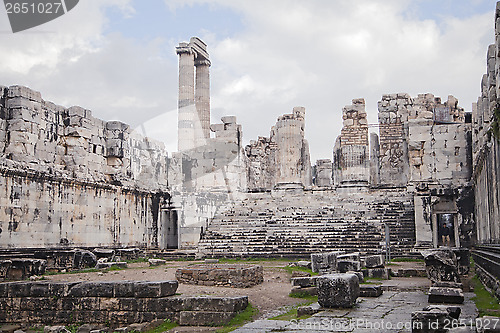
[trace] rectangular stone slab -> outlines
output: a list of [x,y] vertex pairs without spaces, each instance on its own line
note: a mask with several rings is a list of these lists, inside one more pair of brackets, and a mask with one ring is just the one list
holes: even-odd
[[462,290],[457,288],[433,287],[429,288],[428,302],[431,303],[456,304],[462,304],[464,301],[464,296]]

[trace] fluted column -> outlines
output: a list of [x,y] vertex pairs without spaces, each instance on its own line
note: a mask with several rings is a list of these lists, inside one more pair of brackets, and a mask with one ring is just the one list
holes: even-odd
[[197,118],[196,113],[195,99],[194,92],[195,88],[194,69],[195,52],[185,43],[181,43],[176,51],[179,56],[179,87],[178,110],[178,150],[181,151],[191,149],[195,147],[195,139],[194,122]]
[[196,106],[199,122],[201,129],[200,134],[197,130],[196,136],[198,142],[200,137],[206,139],[210,138],[210,75],[209,73],[210,61],[205,59],[195,61],[196,71],[196,75],[195,98]]

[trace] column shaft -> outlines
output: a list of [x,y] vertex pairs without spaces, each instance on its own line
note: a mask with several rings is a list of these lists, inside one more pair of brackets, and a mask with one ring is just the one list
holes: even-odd
[[210,138],[210,89],[209,62],[205,60],[201,60],[195,62],[196,68],[196,86],[195,95],[196,107],[201,130],[200,132],[195,134],[198,140],[200,137],[206,139]]
[[195,87],[194,76],[194,58],[195,56],[193,52],[185,51],[187,52],[178,52],[179,56],[179,87],[178,110],[178,150],[181,151],[194,148],[195,146],[195,141],[194,122],[196,118],[196,110],[194,92]]

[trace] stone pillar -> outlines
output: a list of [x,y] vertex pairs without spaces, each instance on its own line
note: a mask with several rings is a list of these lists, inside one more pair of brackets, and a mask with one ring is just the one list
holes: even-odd
[[276,143],[278,148],[277,163],[278,170],[277,175],[277,188],[286,188],[303,187],[302,176],[303,164],[304,124],[305,109],[301,107],[295,107],[293,114],[289,114],[279,117],[276,126]]
[[195,141],[194,122],[196,118],[196,110],[194,94],[195,81],[194,80],[194,64],[195,54],[191,47],[186,43],[180,43],[176,50],[179,57],[179,86],[178,109],[178,150],[182,151],[194,148],[195,146]]
[[203,139],[207,139],[210,138],[210,78],[209,73],[210,61],[205,59],[195,60],[196,72],[196,80],[195,97],[197,113],[200,126],[200,130],[195,126],[196,132],[195,134],[197,141],[203,142]]

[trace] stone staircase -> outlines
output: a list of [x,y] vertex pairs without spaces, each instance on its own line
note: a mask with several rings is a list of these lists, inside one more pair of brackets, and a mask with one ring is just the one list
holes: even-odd
[[269,192],[263,193],[249,193],[246,199],[235,203],[215,216],[200,240],[199,247],[200,254],[204,256],[217,257],[245,256],[250,257],[304,257],[314,252],[331,251],[354,251],[369,254],[382,252],[385,248],[385,224],[389,225],[390,233],[391,253],[395,255],[409,253],[414,246],[415,238],[413,196],[401,190],[376,190],[362,193],[356,192],[327,190],[329,191],[306,191],[298,193]]

